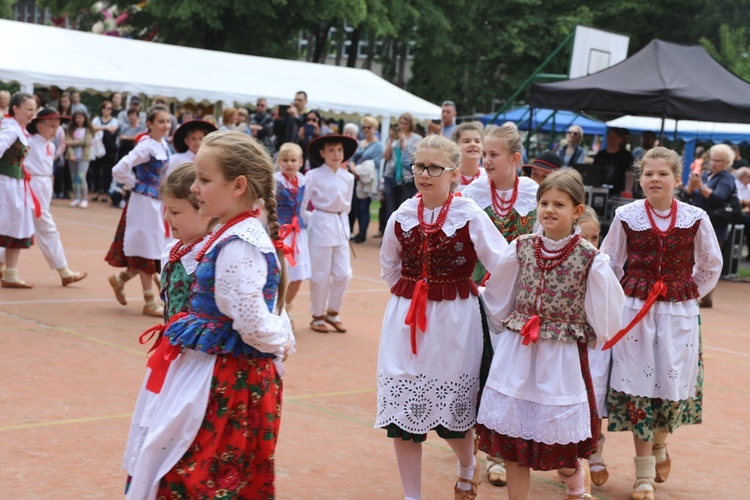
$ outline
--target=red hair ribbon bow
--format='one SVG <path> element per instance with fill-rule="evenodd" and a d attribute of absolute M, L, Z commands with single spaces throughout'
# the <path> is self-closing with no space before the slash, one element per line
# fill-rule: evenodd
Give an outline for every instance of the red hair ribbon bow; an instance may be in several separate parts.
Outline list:
<path fill-rule="evenodd" d="M 541 321 L 538 315 L 534 314 L 529 320 L 522 329 L 520 333 L 524 338 L 522 345 L 528 346 L 531 342 L 536 343 L 538 340 L 540 329 Z"/>

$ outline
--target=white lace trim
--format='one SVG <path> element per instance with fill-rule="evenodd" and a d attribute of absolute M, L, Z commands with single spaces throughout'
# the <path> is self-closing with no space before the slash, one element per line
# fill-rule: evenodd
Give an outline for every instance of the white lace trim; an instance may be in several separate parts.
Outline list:
<path fill-rule="evenodd" d="M 532 210 L 536 209 L 537 204 L 536 195 L 538 186 L 534 181 L 527 177 L 519 177 L 519 189 L 518 196 L 514 205 L 514 209 L 522 216 L 528 215 Z M 492 206 L 492 198 L 489 181 L 488 177 L 480 177 L 474 181 L 462 191 L 462 196 L 473 199 L 482 209 Z M 505 191 L 496 190 L 503 198 L 508 199 L 512 193 L 512 189 Z"/>
<path fill-rule="evenodd" d="M 455 197 L 452 202 L 447 218 L 442 229 L 445 234 L 450 237 L 472 220 L 482 211 L 478 205 L 471 199 L 462 197 Z M 419 225 L 418 212 L 417 214 L 418 203 L 418 199 L 414 197 L 404 202 L 395 214 L 395 220 L 400 224 L 403 231 L 407 231 Z M 437 217 L 440 207 L 433 210 L 424 209 L 424 213 L 425 221 L 428 223 Z"/>
<path fill-rule="evenodd" d="M 235 235 L 244 241 L 256 246 L 262 253 L 276 252 L 268 234 L 258 218 L 249 218 L 237 224 L 230 228 L 215 242 L 211 246 L 206 253 L 210 252 L 219 242 L 224 240 L 231 236 Z M 224 225 L 218 225 L 214 230 L 214 232 L 220 229 Z"/>
<path fill-rule="evenodd" d="M 645 200 L 637 200 L 629 204 L 616 209 L 616 213 L 621 221 L 625 222 L 632 231 L 642 231 L 649 230 L 651 226 L 646 211 L 645 204 Z M 685 203 L 677 201 L 677 206 L 678 212 L 675 226 L 682 229 L 686 229 L 691 227 L 702 218 L 704 211 L 701 209 Z M 664 226 L 664 230 L 669 224 L 669 220 L 662 219 L 655 217 L 657 226 Z M 661 211 L 656 210 L 656 214 L 666 215 L 669 211 Z"/>
<path fill-rule="evenodd" d="M 479 383 L 478 377 L 463 373 L 458 378 L 447 380 L 436 378 L 428 378 L 424 373 L 408 379 L 393 377 L 378 373 L 378 412 L 375 427 L 384 427 L 394 422 L 399 428 L 412 433 L 423 434 L 439 425 L 454 431 L 464 431 L 474 426 L 476 422 L 476 406 Z"/>
<path fill-rule="evenodd" d="M 553 406 L 508 397 L 486 386 L 484 390 L 478 416 L 477 422 L 499 433 L 510 437 L 531 440 L 549 445 L 577 443 L 592 437 L 588 402 L 578 404 Z"/>

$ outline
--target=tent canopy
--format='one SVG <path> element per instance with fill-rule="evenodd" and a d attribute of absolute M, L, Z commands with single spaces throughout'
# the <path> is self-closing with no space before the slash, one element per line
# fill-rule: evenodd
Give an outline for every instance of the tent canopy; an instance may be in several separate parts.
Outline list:
<path fill-rule="evenodd" d="M 686 120 L 677 122 L 668 118 L 664 123 L 664 133 L 667 138 L 674 138 L 675 127 L 677 131 L 677 137 L 687 142 L 694 140 L 711 141 L 715 143 L 726 141 L 738 143 L 750 140 L 750 124 L 705 122 Z M 606 125 L 612 127 L 622 127 L 635 132 L 650 131 L 659 134 L 662 119 L 653 117 L 643 117 L 627 115 L 607 122 Z"/>
<path fill-rule="evenodd" d="M 17 82 L 28 89 L 32 85 L 69 87 L 100 92 L 116 91 L 170 96 L 182 101 L 194 101 L 254 103 L 258 97 L 266 97 L 270 105 L 289 104 L 298 90 L 305 90 L 309 97 L 309 106 L 326 112 L 383 116 L 396 116 L 408 111 L 418 119 L 440 118 L 441 108 L 394 85 L 367 70 L 213 51 L 112 37 L 65 29 L 4 20 L 0 20 L 0 46 L 5 48 L 0 59 L 0 81 Z"/>
<path fill-rule="evenodd" d="M 533 107 L 573 110 L 583 110 L 593 113 L 657 116 L 682 120 L 701 120 L 746 123 L 750 123 L 750 84 L 739 78 L 717 62 L 700 46 L 683 46 L 654 39 L 644 48 L 623 62 L 592 75 L 560 82 L 533 85 L 530 102 Z"/>
<path fill-rule="evenodd" d="M 533 123 L 530 119 L 529 106 L 523 106 L 515 109 L 508 110 L 498 116 L 494 123 L 499 125 L 507 121 L 512 121 L 516 123 L 521 130 L 529 130 L 529 126 L 531 121 L 531 129 L 537 129 L 541 123 L 541 130 L 549 133 L 552 129 L 553 121 L 556 132 L 561 132 L 571 125 L 578 125 L 583 129 L 585 134 L 597 134 L 601 135 L 606 132 L 607 124 L 570 111 L 556 111 L 549 109 L 533 109 Z M 487 114 L 479 118 L 485 125 L 490 122 L 494 114 Z M 551 115 L 555 114 L 554 119 Z"/>

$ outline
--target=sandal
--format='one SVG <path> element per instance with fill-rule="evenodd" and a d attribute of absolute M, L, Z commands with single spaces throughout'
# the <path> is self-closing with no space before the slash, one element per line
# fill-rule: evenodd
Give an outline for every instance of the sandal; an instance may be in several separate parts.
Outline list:
<path fill-rule="evenodd" d="M 33 284 L 18 280 L 20 281 L 8 282 L 2 279 L 1 286 L 3 288 L 10 288 L 25 289 L 29 289 L 33 288 Z"/>
<path fill-rule="evenodd" d="M 589 459 L 589 463 L 591 478 L 592 483 L 597 486 L 601 486 L 605 484 L 608 479 L 609 475 L 606 465 L 602 462 L 595 462 Z M 658 471 L 657 474 L 658 477 Z"/>
<path fill-rule="evenodd" d="M 657 446 L 664 446 L 666 455 L 666 460 L 656 463 L 656 470 L 655 483 L 663 483 L 667 480 L 671 470 L 671 460 L 668 453 L 666 451 L 666 445 L 654 445 L 655 450 Z"/>
<path fill-rule="evenodd" d="M 488 456 L 488 465 L 487 470 L 488 482 L 494 486 L 507 486 L 507 476 L 503 460 L 499 458 L 499 461 Z"/>
<path fill-rule="evenodd" d="M 655 488 L 653 484 L 649 479 L 645 478 L 638 479 L 634 484 L 633 489 L 631 496 L 631 500 L 655 500 Z"/>
<path fill-rule="evenodd" d="M 65 287 L 71 284 L 82 280 L 87 277 L 87 273 L 76 272 L 72 275 L 68 277 L 62 278 L 61 279 L 62 286 Z"/>
<path fill-rule="evenodd" d="M 310 329 L 317 332 L 322 333 L 329 333 L 329 330 L 325 323 L 325 316 L 313 316 L 313 319 L 310 324 Z"/>
<path fill-rule="evenodd" d="M 164 312 L 164 307 L 155 302 L 151 303 L 146 303 L 143 307 L 142 314 L 145 316 L 158 317 L 163 318 Z"/>
<path fill-rule="evenodd" d="M 328 310 L 325 317 L 324 316 L 324 321 L 329 324 L 334 328 L 336 332 L 343 333 L 347 332 L 347 330 L 343 324 L 340 320 L 338 316 L 338 312 L 333 312 L 335 311 Z"/>
<path fill-rule="evenodd" d="M 464 478 L 457 477 L 457 482 L 454 488 L 454 500 L 473 500 L 477 497 L 478 491 L 478 487 L 481 482 L 479 478 L 480 470 L 479 462 L 475 460 L 476 465 L 472 481 Z M 458 487 L 458 483 L 471 484 L 471 489 L 467 490 L 463 490 Z"/>

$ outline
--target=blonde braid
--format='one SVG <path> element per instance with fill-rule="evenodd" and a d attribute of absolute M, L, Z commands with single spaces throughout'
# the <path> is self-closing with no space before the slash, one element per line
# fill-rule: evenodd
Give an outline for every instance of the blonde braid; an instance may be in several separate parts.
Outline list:
<path fill-rule="evenodd" d="M 274 178 L 270 177 L 264 189 L 264 195 L 265 207 L 268 225 L 268 232 L 271 240 L 275 242 L 280 240 L 280 226 L 277 211 L 276 188 L 276 183 Z M 282 249 L 278 247 L 276 251 L 280 273 L 280 279 L 277 296 L 277 310 L 280 315 L 285 303 L 285 299 L 287 282 L 286 277 L 286 260 Z"/>

